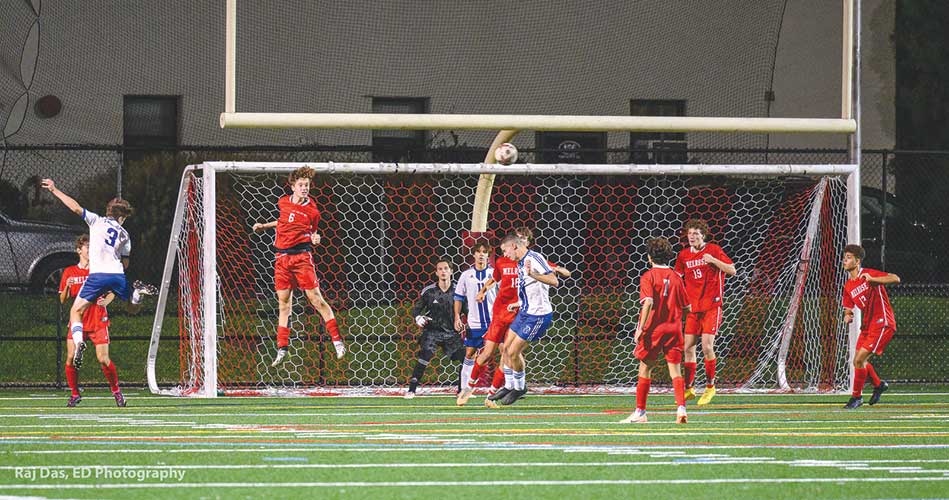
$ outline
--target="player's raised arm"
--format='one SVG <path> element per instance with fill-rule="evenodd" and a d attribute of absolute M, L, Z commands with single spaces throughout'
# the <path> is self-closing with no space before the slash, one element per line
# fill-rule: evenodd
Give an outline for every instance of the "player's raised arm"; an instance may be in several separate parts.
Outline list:
<path fill-rule="evenodd" d="M 555 287 L 559 286 L 559 281 L 555 272 L 552 272 L 544 274 L 536 272 L 531 264 L 531 259 L 526 259 L 524 265 L 526 274 L 539 282 Z"/>
<path fill-rule="evenodd" d="M 899 276 L 892 273 L 888 273 L 880 275 L 871 275 L 870 273 L 864 272 L 859 276 L 867 282 L 872 284 L 883 285 L 897 284 L 901 281 Z"/>
<path fill-rule="evenodd" d="M 83 207 L 74 199 L 56 188 L 54 181 L 48 178 L 42 180 L 42 187 L 48 190 L 66 206 L 70 210 L 76 214 L 82 216 L 84 211 Z"/>
<path fill-rule="evenodd" d="M 256 233 L 260 233 L 266 230 L 274 228 L 277 226 L 277 220 L 265 223 L 256 223 L 252 226 L 252 230 Z"/>

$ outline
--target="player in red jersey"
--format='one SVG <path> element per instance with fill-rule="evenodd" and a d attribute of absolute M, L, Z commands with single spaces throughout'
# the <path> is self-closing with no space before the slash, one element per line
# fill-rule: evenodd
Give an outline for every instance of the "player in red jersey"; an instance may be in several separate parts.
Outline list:
<path fill-rule="evenodd" d="M 289 343 L 289 318 L 292 307 L 292 289 L 303 289 L 308 300 L 321 316 L 332 339 L 338 358 L 342 358 L 347 351 L 339 331 L 333 310 L 321 294 L 312 256 L 312 247 L 320 243 L 321 237 L 317 230 L 320 214 L 315 202 L 309 195 L 311 181 L 315 174 L 314 168 L 304 166 L 291 172 L 288 179 L 292 193 L 278 199 L 279 216 L 276 221 L 254 224 L 253 230 L 258 233 L 276 226 L 275 250 L 276 254 L 274 277 L 279 310 L 277 333 L 277 355 L 271 366 L 278 366 L 287 358 Z"/>
<path fill-rule="evenodd" d="M 91 340 L 95 346 L 97 359 L 113 393 L 116 403 L 120 407 L 126 406 L 125 399 L 120 390 L 118 383 L 117 370 L 109 355 L 109 319 L 106 307 L 116 296 L 110 292 L 89 305 L 82 314 L 83 336 L 83 347 L 85 342 Z M 64 303 L 70 298 L 78 296 L 79 292 L 89 275 L 89 234 L 83 234 L 76 239 L 76 250 L 79 256 L 79 264 L 64 269 L 59 289 L 60 302 Z M 72 393 L 66 407 L 76 407 L 82 400 L 78 387 L 78 370 L 80 366 L 74 363 L 76 343 L 67 339 L 67 353 L 65 367 L 66 380 Z"/>
<path fill-rule="evenodd" d="M 698 402 L 699 406 L 708 404 L 715 395 L 715 375 L 717 360 L 714 348 L 714 340 L 722 321 L 722 311 L 723 287 L 726 276 L 733 276 L 737 273 L 733 262 L 716 243 L 707 243 L 709 232 L 706 222 L 700 219 L 689 219 L 684 228 L 689 246 L 678 253 L 674 269 L 684 280 L 687 294 L 692 310 L 686 315 L 684 352 L 685 358 L 684 365 L 687 400 L 695 398 L 694 383 L 696 368 L 696 346 L 700 336 L 706 371 L 706 390 Z"/>
<path fill-rule="evenodd" d="M 668 240 L 664 238 L 655 238 L 647 241 L 647 257 L 651 268 L 640 277 L 640 302 L 642 306 L 634 340 L 636 344 L 634 355 L 640 360 L 636 396 L 636 410 L 620 423 L 647 423 L 646 402 L 650 388 L 652 369 L 657 366 L 660 354 L 664 354 L 672 381 L 677 408 L 676 423 L 687 423 L 685 400 L 685 383 L 680 371 L 684 342 L 682 330 L 682 314 L 690 308 L 683 279 L 667 265 L 675 255 Z"/>
<path fill-rule="evenodd" d="M 852 397 L 845 406 L 846 409 L 854 409 L 863 405 L 862 390 L 868 376 L 875 387 L 868 404 L 875 405 L 888 387 L 888 383 L 880 379 L 869 361 L 871 355 L 881 356 L 896 331 L 895 316 L 884 285 L 897 284 L 901 281 L 898 275 L 861 267 L 861 263 L 866 253 L 860 245 L 848 245 L 844 247 L 843 268 L 850 276 L 844 286 L 842 302 L 845 322 L 849 324 L 853 321 L 855 306 L 863 312 L 860 331 L 853 360 L 854 374 Z"/>
<path fill-rule="evenodd" d="M 492 359 L 499 344 L 504 344 L 511 325 L 517 313 L 517 309 L 510 310 L 508 307 L 518 302 L 517 275 L 517 262 L 503 256 L 503 249 L 495 261 L 492 277 L 487 280 L 477 296 L 479 302 L 483 301 L 487 293 L 493 286 L 498 285 L 497 295 L 492 309 L 490 323 L 484 337 L 484 346 L 477 357 L 469 379 L 469 387 L 460 394 L 459 401 L 467 402 L 486 364 Z M 502 399 L 513 387 L 513 372 L 507 359 L 505 350 L 501 349 L 501 363 L 495 371 L 489 395 L 484 402 L 486 406 L 497 408 L 495 401 Z M 521 237 L 529 247 L 534 244 L 533 231 L 529 228 L 522 226 L 515 228 L 514 233 Z M 548 261 L 549 266 L 558 276 L 566 278 L 571 276 L 571 271 Z"/>

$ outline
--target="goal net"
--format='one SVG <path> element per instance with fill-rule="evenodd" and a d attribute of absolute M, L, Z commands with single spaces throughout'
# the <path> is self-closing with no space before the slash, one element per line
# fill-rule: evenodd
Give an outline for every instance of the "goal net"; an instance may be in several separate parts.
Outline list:
<path fill-rule="evenodd" d="M 418 354 L 418 330 L 409 310 L 423 288 L 434 281 L 434 263 L 441 256 L 455 263 L 455 277 L 470 265 L 469 229 L 479 172 L 497 173 L 488 216 L 488 233 L 498 238 L 519 224 L 535 228 L 536 250 L 574 273 L 552 292 L 554 322 L 547 335 L 527 351 L 527 373 L 532 389 L 592 391 L 629 388 L 634 383 L 637 363 L 633 356 L 633 335 L 638 315 L 638 278 L 647 268 L 646 239 L 663 235 L 683 248 L 682 226 L 689 217 L 708 220 L 711 236 L 735 262 L 737 276 L 726 279 L 722 326 L 715 345 L 718 357 L 717 386 L 748 390 L 838 390 L 848 385 L 847 331 L 839 306 L 844 274 L 838 262 L 846 241 L 847 165 L 810 166 L 596 165 L 483 165 L 308 164 L 319 171 L 310 191 L 323 215 L 319 229 L 323 242 L 312 251 L 321 291 L 333 308 L 350 352 L 339 361 L 320 318 L 297 290 L 290 323 L 290 359 L 276 369 L 270 366 L 275 354 L 277 306 L 273 284 L 273 232 L 254 234 L 251 225 L 277 219 L 276 199 L 287 193 L 286 174 L 304 164 L 210 163 L 188 168 L 183 176 L 155 330 L 160 331 L 165 300 L 178 300 L 179 353 L 165 351 L 154 334 L 149 360 L 149 383 L 154 392 L 213 396 L 217 391 L 314 394 L 347 390 L 386 392 L 405 387 Z M 421 391 L 449 390 L 456 381 L 458 364 L 437 354 L 426 373 Z M 159 390 L 153 374 L 157 355 L 180 357 L 180 386 Z M 704 379 L 700 360 L 696 384 Z"/>

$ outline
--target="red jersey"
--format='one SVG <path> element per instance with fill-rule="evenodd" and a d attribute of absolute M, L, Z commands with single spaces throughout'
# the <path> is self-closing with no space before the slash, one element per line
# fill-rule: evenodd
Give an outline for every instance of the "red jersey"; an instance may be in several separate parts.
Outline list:
<path fill-rule="evenodd" d="M 691 312 L 703 312 L 722 306 L 723 288 L 725 273 L 713 265 L 706 263 L 702 256 L 708 254 L 727 264 L 732 264 L 732 261 L 717 244 L 708 243 L 700 250 L 695 250 L 690 246 L 680 251 L 676 259 L 675 270 L 679 275 L 683 277 L 688 298 L 691 305 Z"/>
<path fill-rule="evenodd" d="M 498 285 L 498 292 L 494 303 L 492 317 L 496 311 L 506 311 L 508 305 L 518 302 L 518 273 L 517 269 L 518 263 L 504 256 L 496 257 L 492 278 Z M 552 268 L 557 267 L 554 263 L 548 261 L 548 265 Z"/>
<path fill-rule="evenodd" d="M 667 266 L 654 266 L 643 274 L 640 279 L 640 304 L 647 298 L 651 298 L 653 302 L 651 313 L 644 325 L 644 331 L 648 332 L 655 331 L 658 327 L 667 326 L 681 334 L 683 309 L 688 303 L 685 286 L 681 277 L 674 271 Z"/>
<path fill-rule="evenodd" d="M 842 306 L 849 309 L 858 308 L 863 312 L 861 330 L 867 330 L 870 326 L 885 327 L 896 329 L 895 316 L 885 286 L 869 283 L 859 276 L 865 273 L 873 277 L 885 277 L 888 273 L 862 267 L 858 272 L 858 277 L 854 279 L 848 279 L 844 286 Z"/>
<path fill-rule="evenodd" d="M 278 200 L 279 216 L 277 221 L 275 245 L 277 251 L 290 249 L 299 245 L 306 245 L 303 249 L 308 249 L 311 242 L 311 234 L 315 231 L 320 219 L 320 212 L 317 208 L 314 200 L 309 195 L 302 204 L 294 203 L 291 199 L 292 195 L 285 195 Z"/>
<path fill-rule="evenodd" d="M 68 297 L 76 297 L 89 274 L 89 268 L 81 268 L 77 265 L 73 265 L 63 270 L 61 281 L 59 289 L 61 293 L 68 288 Z M 91 303 L 85 311 L 82 318 L 83 324 L 83 330 L 89 332 L 93 332 L 109 327 L 109 321 L 107 308 L 96 303 Z"/>

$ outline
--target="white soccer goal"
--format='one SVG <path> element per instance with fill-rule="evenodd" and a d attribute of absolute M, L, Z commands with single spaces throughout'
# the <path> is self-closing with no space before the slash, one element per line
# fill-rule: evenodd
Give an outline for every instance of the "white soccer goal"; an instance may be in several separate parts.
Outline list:
<path fill-rule="evenodd" d="M 273 288 L 273 233 L 253 234 L 251 225 L 276 218 L 276 200 L 285 193 L 286 174 L 303 163 L 210 162 L 187 168 L 183 174 L 148 359 L 148 381 L 153 393 L 214 397 L 218 392 L 296 394 L 348 391 L 391 391 L 406 384 L 417 352 L 417 329 L 408 311 L 420 290 L 432 281 L 435 258 L 449 256 L 459 273 L 467 263 L 471 215 L 480 173 L 496 173 L 487 224 L 488 234 L 500 236 L 518 224 L 535 227 L 538 251 L 575 272 L 553 294 L 555 317 L 550 333 L 528 351 L 528 377 L 533 389 L 593 391 L 629 388 L 636 376 L 632 339 L 638 312 L 638 276 L 646 269 L 645 240 L 661 235 L 680 243 L 681 227 L 688 217 L 708 219 L 713 239 L 734 259 L 738 275 L 725 281 L 724 321 L 717 344 L 719 386 L 748 390 L 839 390 L 848 386 L 848 331 L 838 307 L 844 275 L 838 263 L 847 235 L 848 177 L 854 165 L 623 165 L 354 164 L 306 163 L 319 172 L 310 191 L 324 215 L 319 229 L 324 238 L 313 254 L 324 295 L 334 308 L 351 353 L 338 362 L 319 318 L 298 296 L 291 319 L 291 360 L 277 369 L 269 366 L 275 351 L 276 304 Z M 176 387 L 159 388 L 154 367 L 159 355 L 180 358 L 180 380 Z M 178 299 L 179 345 L 158 342 L 167 302 Z M 436 357 L 427 376 L 429 391 L 454 383 L 455 367 Z"/>

